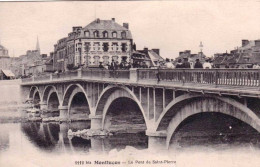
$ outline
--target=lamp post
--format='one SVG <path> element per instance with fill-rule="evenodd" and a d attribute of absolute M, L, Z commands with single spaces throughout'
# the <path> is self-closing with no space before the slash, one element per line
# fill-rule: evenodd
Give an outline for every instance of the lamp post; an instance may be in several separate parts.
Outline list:
<path fill-rule="evenodd" d="M 82 43 L 80 41 L 78 44 L 79 58 L 79 66 L 81 66 L 81 55 L 82 47 Z"/>

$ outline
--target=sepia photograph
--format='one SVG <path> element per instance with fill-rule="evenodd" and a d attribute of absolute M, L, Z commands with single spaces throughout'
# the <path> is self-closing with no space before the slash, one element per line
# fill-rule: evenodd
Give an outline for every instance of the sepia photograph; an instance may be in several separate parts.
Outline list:
<path fill-rule="evenodd" d="M 192 0 L 162 1 L 151 0 L 135 1 L 0 1 L 0 167 L 260 167 L 260 0 L 238 0 Z"/>

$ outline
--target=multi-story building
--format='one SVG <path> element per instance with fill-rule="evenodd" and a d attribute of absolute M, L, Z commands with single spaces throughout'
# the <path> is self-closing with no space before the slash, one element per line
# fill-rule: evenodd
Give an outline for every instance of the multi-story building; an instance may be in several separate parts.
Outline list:
<path fill-rule="evenodd" d="M 58 43 L 54 45 L 53 60 L 54 64 L 53 62 L 53 69 L 56 71 L 65 71 L 67 62 L 68 61 L 67 54 L 67 39 L 66 37 L 61 39 L 57 42 Z"/>
<path fill-rule="evenodd" d="M 132 49 L 132 36 L 130 30 L 129 32 L 129 27 L 128 23 L 123 23 L 123 27 L 117 23 L 113 17 L 112 20 L 103 20 L 97 19 L 89 24 L 80 31 L 80 36 L 75 40 L 76 45 L 75 50 L 76 51 L 75 58 L 75 64 L 79 64 L 98 65 L 100 60 L 105 64 L 111 63 L 112 59 L 115 61 L 121 62 L 122 59 L 130 60 Z"/>
<path fill-rule="evenodd" d="M 73 27 L 72 32 L 68 34 L 68 37 L 63 38 L 58 41 L 54 46 L 54 64 L 55 70 L 59 70 L 64 71 L 69 66 L 79 67 L 83 65 L 88 66 L 98 66 L 100 61 L 104 64 L 110 64 L 112 60 L 120 62 L 124 59 L 129 62 L 131 57 L 132 51 L 132 45 L 133 41 L 131 33 L 129 29 L 129 24 L 124 22 L 122 26 L 115 22 L 114 17 L 110 20 L 103 20 L 97 19 L 93 21 L 85 27 L 77 26 L 79 27 Z"/>

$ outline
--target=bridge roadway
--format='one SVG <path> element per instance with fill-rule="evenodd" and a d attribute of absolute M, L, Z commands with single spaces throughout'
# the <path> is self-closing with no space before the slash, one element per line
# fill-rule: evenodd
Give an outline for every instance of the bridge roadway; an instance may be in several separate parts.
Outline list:
<path fill-rule="evenodd" d="M 84 70 L 80 69 L 76 71 L 69 71 L 64 73 L 47 75 L 23 79 L 22 84 L 24 98 L 29 98 L 35 101 L 40 101 L 40 108 L 43 110 L 59 110 L 59 119 L 65 121 L 80 118 L 86 118 L 91 120 L 91 129 L 109 129 L 111 125 L 111 116 L 108 116 L 108 109 L 115 101 L 125 98 L 131 101 L 134 101 L 141 111 L 146 129 L 146 133 L 149 137 L 149 144 L 155 147 L 168 147 L 171 141 L 172 136 L 177 127 L 185 120 L 197 114 L 205 112 L 219 112 L 223 114 L 231 116 L 248 124 L 260 132 L 260 103 L 259 99 L 260 95 L 260 70 L 248 69 L 210 69 L 206 70 L 202 69 L 175 69 L 171 70 L 161 69 L 136 69 L 113 71 L 94 69 Z M 80 104 L 75 104 L 75 99 L 86 99 L 84 103 Z"/>

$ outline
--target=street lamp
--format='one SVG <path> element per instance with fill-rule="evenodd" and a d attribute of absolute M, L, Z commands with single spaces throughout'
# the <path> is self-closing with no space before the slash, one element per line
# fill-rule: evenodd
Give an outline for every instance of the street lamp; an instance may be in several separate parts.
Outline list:
<path fill-rule="evenodd" d="M 78 44 L 79 58 L 79 66 L 81 66 L 81 55 L 82 47 L 82 43 L 80 41 Z"/>

